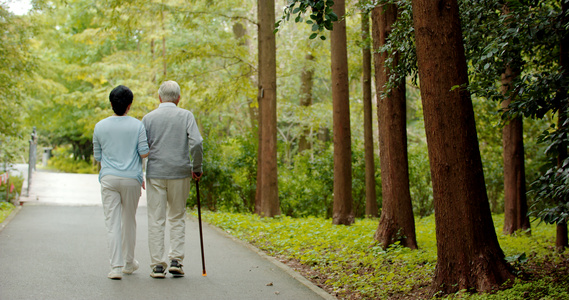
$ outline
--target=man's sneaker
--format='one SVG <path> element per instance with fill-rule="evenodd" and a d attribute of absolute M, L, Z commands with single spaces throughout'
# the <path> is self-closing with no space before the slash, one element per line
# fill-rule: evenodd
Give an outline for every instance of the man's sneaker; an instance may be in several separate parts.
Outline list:
<path fill-rule="evenodd" d="M 114 279 L 118 280 L 122 279 L 122 267 L 114 267 L 108 275 L 109 280 L 110 279 Z"/>
<path fill-rule="evenodd" d="M 150 274 L 151 277 L 156 278 L 165 278 L 166 273 L 164 267 L 161 265 L 156 265 L 153 269 L 151 273 Z"/>
<path fill-rule="evenodd" d="M 169 272 L 175 277 L 179 277 L 184 276 L 185 273 L 184 272 L 182 268 L 183 265 L 177 260 L 172 260 L 170 265 Z"/>
<path fill-rule="evenodd" d="M 131 274 L 139 268 L 139 263 L 137 260 L 133 260 L 132 264 L 127 262 L 125 267 L 123 268 L 122 272 L 125 274 Z"/>

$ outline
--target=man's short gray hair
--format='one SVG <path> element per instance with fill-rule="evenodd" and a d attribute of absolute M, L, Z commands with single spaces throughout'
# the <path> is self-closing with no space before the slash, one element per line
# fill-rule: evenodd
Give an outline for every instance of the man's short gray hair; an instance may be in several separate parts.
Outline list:
<path fill-rule="evenodd" d="M 166 81 L 161 84 L 161 85 L 158 92 L 162 102 L 175 102 L 180 96 L 180 87 L 177 82 L 173 81 Z"/>

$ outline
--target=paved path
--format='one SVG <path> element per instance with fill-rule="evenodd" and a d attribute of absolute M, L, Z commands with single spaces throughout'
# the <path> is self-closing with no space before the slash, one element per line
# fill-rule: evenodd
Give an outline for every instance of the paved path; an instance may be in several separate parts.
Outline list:
<path fill-rule="evenodd" d="M 109 268 L 104 221 L 96 175 L 87 175 L 35 172 L 29 196 L 16 214 L 10 217 L 7 224 L 0 224 L 0 299 L 230 299 L 334 299 L 301 277 L 294 271 L 250 247 L 227 236 L 215 228 L 204 226 L 204 245 L 206 256 L 207 277 L 202 276 L 197 222 L 192 218 L 188 219 L 187 226 L 185 270 L 187 276 L 175 279 L 169 275 L 164 279 L 150 278 L 149 256 L 147 242 L 146 206 L 140 206 L 137 213 L 137 243 L 135 254 L 142 267 L 132 275 L 125 275 L 122 280 L 110 280 L 106 278 Z"/>

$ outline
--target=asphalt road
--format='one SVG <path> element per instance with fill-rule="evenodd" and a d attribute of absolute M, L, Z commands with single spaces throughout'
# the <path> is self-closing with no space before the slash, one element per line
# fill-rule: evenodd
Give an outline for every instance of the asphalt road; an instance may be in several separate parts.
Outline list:
<path fill-rule="evenodd" d="M 321 289 L 313 285 L 294 271 L 275 260 L 267 257 L 256 249 L 226 235 L 218 229 L 204 225 L 204 244 L 207 272 L 207 277 L 202 276 L 202 271 L 197 221 L 193 218 L 187 219 L 186 258 L 184 262 L 185 277 L 174 278 L 169 275 L 164 279 L 150 278 L 150 261 L 147 242 L 146 205 L 140 205 L 137 214 L 137 242 L 135 255 L 141 266 L 133 275 L 124 275 L 122 280 L 111 280 L 106 277 L 109 270 L 109 261 L 102 210 L 96 175 L 88 175 L 35 172 L 28 198 L 22 198 L 24 204 L 4 223 L 0 225 L 0 299 L 335 299 Z"/>

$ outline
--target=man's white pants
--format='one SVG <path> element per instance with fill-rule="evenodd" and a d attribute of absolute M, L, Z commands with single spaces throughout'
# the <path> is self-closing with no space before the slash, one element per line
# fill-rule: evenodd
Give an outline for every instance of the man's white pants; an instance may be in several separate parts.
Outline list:
<path fill-rule="evenodd" d="M 138 180 L 130 178 L 121 177 L 110 175 L 106 175 L 101 178 L 101 193 L 104 212 L 108 243 L 110 251 L 110 259 L 111 267 L 123 267 L 126 262 L 132 263 L 134 259 L 134 254 L 136 238 L 136 212 L 141 194 L 141 185 Z"/>
<path fill-rule="evenodd" d="M 165 238 L 166 216 L 170 225 L 170 250 L 168 256 L 169 260 L 175 259 L 182 262 L 184 258 L 186 203 L 189 193 L 191 185 L 191 177 L 180 179 L 147 179 L 147 199 L 149 247 L 151 259 L 151 268 L 159 264 L 167 268 L 167 264 L 164 259 L 165 245 Z"/>

